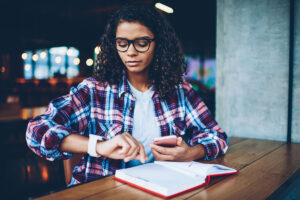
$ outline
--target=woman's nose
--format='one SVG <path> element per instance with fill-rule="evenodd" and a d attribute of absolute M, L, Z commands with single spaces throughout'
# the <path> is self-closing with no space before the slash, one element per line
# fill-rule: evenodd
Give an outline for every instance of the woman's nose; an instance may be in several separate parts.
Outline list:
<path fill-rule="evenodd" d="M 133 43 L 131 43 L 131 45 L 130 43 L 127 51 L 127 54 L 131 56 L 133 55 L 137 55 L 138 52 L 136 51 L 133 45 Z"/>

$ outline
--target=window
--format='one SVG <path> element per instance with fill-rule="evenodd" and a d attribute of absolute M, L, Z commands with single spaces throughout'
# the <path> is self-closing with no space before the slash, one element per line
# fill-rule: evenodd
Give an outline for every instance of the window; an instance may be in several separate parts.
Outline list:
<path fill-rule="evenodd" d="M 79 55 L 79 50 L 73 47 L 68 48 L 64 46 L 62 47 L 55 47 L 48 49 L 42 49 L 34 51 L 27 51 L 22 54 L 22 58 L 24 61 L 24 79 L 30 79 L 34 78 L 39 79 L 44 79 L 56 77 L 64 77 L 71 78 L 75 77 L 79 75 L 79 62 L 80 64 Z"/>

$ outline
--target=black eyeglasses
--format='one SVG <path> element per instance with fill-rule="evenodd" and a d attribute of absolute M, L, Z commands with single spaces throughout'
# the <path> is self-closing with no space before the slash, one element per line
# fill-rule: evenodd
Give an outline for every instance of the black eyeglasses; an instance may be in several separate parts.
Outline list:
<path fill-rule="evenodd" d="M 141 52 L 142 53 L 148 51 L 150 47 L 151 42 L 154 41 L 154 37 L 153 39 L 141 37 L 142 38 L 137 38 L 133 40 L 129 40 L 125 38 L 123 38 L 117 37 L 119 38 L 115 38 L 116 48 L 118 51 L 122 52 L 126 52 L 128 49 L 131 43 L 133 44 L 134 48 L 137 52 Z"/>

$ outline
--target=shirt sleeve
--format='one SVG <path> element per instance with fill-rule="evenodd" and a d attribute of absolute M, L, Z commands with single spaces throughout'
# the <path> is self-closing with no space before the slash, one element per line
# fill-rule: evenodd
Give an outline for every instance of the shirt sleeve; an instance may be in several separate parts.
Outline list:
<path fill-rule="evenodd" d="M 70 93 L 64 96 L 58 98 L 51 101 L 45 113 L 39 116 L 34 118 L 29 122 L 26 133 L 26 140 L 29 147 L 34 153 L 51 161 L 59 159 L 66 159 L 72 157 L 72 153 L 62 152 L 59 149 L 59 148 L 62 141 L 65 137 L 71 134 L 77 134 L 84 135 L 85 129 L 88 123 L 90 112 L 91 91 L 91 86 L 88 85 L 92 84 L 85 79 L 77 88 L 71 88 Z"/>
<path fill-rule="evenodd" d="M 187 130 L 191 132 L 191 137 L 188 142 L 192 146 L 198 144 L 202 144 L 206 150 L 206 154 L 203 160 L 211 160 L 215 158 L 219 155 L 225 154 L 228 148 L 228 138 L 226 134 L 219 126 L 212 116 L 211 113 L 201 98 L 192 88 L 188 83 L 184 83 L 185 96 L 186 120 Z"/>

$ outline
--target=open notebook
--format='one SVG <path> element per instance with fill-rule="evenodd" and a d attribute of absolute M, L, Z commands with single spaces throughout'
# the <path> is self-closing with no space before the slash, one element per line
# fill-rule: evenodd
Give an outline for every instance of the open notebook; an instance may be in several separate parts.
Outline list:
<path fill-rule="evenodd" d="M 157 195 L 164 197 L 171 197 L 196 188 L 208 184 L 210 176 L 217 176 L 233 174 L 238 173 L 238 171 L 234 169 L 222 165 L 212 164 L 207 164 L 191 161 L 193 162 L 178 162 L 158 161 L 153 162 L 155 163 L 150 163 L 134 167 L 123 169 L 117 170 L 115 174 L 115 179 L 121 181 Z"/>

